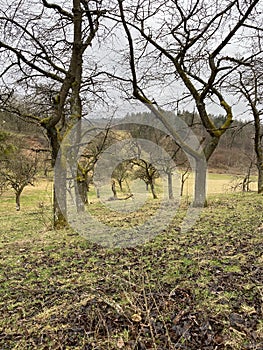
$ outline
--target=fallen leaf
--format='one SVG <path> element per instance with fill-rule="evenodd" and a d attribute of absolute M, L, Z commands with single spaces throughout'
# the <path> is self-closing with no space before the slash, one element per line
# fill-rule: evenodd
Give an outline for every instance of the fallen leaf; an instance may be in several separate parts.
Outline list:
<path fill-rule="evenodd" d="M 117 342 L 117 346 L 119 350 L 120 349 L 124 348 L 125 344 L 122 338 L 119 338 Z"/>
<path fill-rule="evenodd" d="M 138 314 L 133 314 L 131 318 L 133 320 L 131 321 L 137 322 L 141 322 L 142 319 L 140 315 Z"/>

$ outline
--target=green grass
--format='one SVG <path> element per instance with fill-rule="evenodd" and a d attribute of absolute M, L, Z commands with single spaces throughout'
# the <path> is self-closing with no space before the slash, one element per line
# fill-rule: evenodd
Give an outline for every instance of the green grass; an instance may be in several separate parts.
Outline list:
<path fill-rule="evenodd" d="M 55 231 L 50 228 L 50 208 L 51 188 L 50 183 L 41 183 L 35 188 L 28 188 L 22 199 L 22 209 L 20 213 L 15 212 L 12 192 L 1 197 L 0 208 L 1 285 L 0 292 L 0 349 L 80 349 L 138 349 L 142 348 L 157 349 L 217 349 L 260 349 L 263 334 L 262 305 L 262 233 L 258 227 L 262 225 L 263 200 L 255 193 L 211 194 L 208 199 L 208 207 L 203 209 L 199 220 L 189 232 L 183 233 L 179 230 L 180 222 L 185 215 L 186 205 L 184 201 L 167 230 L 146 244 L 130 248 L 103 248 L 86 240 L 70 229 Z M 140 220 L 155 208 L 156 202 L 149 200 L 145 209 L 137 214 Z M 105 215 L 105 211 L 94 202 L 94 211 L 99 211 L 98 215 Z"/>
<path fill-rule="evenodd" d="M 233 189 L 236 184 L 242 182 L 244 176 L 240 176 L 228 174 L 208 173 L 207 178 L 207 191 L 208 195 L 214 194 L 225 193 L 229 193 L 233 192 Z M 194 177 L 195 176 L 191 173 L 185 184 L 184 189 L 184 195 L 191 195 L 193 190 Z M 251 176 L 250 190 L 255 191 L 257 187 L 256 178 L 255 176 Z M 241 187 L 238 187 L 237 191 L 241 191 Z"/>

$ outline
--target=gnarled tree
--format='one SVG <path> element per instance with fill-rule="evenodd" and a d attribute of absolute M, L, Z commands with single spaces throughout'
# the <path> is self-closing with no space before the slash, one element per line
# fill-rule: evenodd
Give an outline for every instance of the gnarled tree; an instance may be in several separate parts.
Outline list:
<path fill-rule="evenodd" d="M 204 206 L 206 194 L 206 164 L 216 148 L 220 138 L 231 125 L 233 118 L 233 113 L 230 103 L 227 99 L 228 93 L 222 89 L 220 84 L 226 75 L 235 68 L 234 52 L 237 48 L 238 42 L 246 30 L 258 30 L 251 26 L 250 17 L 258 10 L 259 0 L 247 1 L 238 0 L 214 2 L 194 0 L 182 1 L 178 0 L 160 1 L 155 0 L 139 1 L 125 1 L 119 0 L 119 13 L 112 16 L 121 23 L 128 41 L 130 76 L 133 96 L 144 104 L 166 127 L 187 154 L 195 159 L 195 185 L 194 206 Z M 207 136 L 199 149 L 193 148 L 187 141 L 182 139 L 170 121 L 163 113 L 161 108 L 164 104 L 173 108 L 173 103 L 179 100 L 194 103 Z M 209 114 L 208 104 L 218 105 L 224 115 L 224 119 L 221 125 L 215 125 Z M 245 55 L 251 55 L 247 51 Z M 175 95 L 181 95 L 178 99 Z"/>
<path fill-rule="evenodd" d="M 257 59 L 245 65 L 241 65 L 238 70 L 238 77 L 235 83 L 232 78 L 231 83 L 231 88 L 235 90 L 235 92 L 240 93 L 247 105 L 251 114 L 252 114 L 254 123 L 254 148 L 256 156 L 256 164 L 258 172 L 258 193 L 261 194 L 263 193 L 263 118 L 262 120 L 263 112 L 262 102 L 263 94 L 263 88 L 262 69 L 263 59 Z"/>
<path fill-rule="evenodd" d="M 94 76 L 96 72 L 96 65 L 88 59 L 87 52 L 98 33 L 100 20 L 104 12 L 100 1 L 74 0 L 66 2 L 50 2 L 46 0 L 38 1 L 34 0 L 14 2 L 9 0 L 5 0 L 0 12 L 0 24 L 3 31 L 0 42 L 1 61 L 2 101 L 7 109 L 21 117 L 36 122 L 44 128 L 50 142 L 52 157 L 52 165 L 58 164 L 59 173 L 55 173 L 54 196 L 54 227 L 66 226 L 66 172 L 62 157 L 58 157 L 61 143 L 64 137 L 71 128 L 79 122 L 83 113 L 82 108 L 83 92 L 87 98 L 94 98 Z M 21 100 L 25 102 L 21 107 Z M 27 105 L 33 106 L 30 110 Z"/>

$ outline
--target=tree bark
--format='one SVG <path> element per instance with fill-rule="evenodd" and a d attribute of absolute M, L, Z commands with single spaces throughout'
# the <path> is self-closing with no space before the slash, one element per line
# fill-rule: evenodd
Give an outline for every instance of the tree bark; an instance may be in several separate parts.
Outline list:
<path fill-rule="evenodd" d="M 181 178 L 181 183 L 180 194 L 181 198 L 183 196 L 184 186 L 186 181 L 189 176 L 189 168 L 188 168 L 182 173 Z"/>
<path fill-rule="evenodd" d="M 54 169 L 53 199 L 53 227 L 56 229 L 60 229 L 67 226 L 66 213 L 66 189 L 67 185 L 66 180 L 66 169 L 63 169 L 62 155 L 58 156 L 60 148 L 59 136 L 56 127 L 47 123 L 42 122 L 42 126 L 46 129 L 48 138 L 49 138 L 51 147 L 51 164 Z"/>
<path fill-rule="evenodd" d="M 16 211 L 20 211 L 20 207 L 21 209 L 20 204 L 20 199 L 22 191 L 23 190 L 20 190 L 16 191 Z"/>
<path fill-rule="evenodd" d="M 260 163 L 259 161 L 257 165 L 258 171 L 258 194 L 263 194 L 263 158 Z"/>
<path fill-rule="evenodd" d="M 54 117 L 52 127 L 56 128 L 56 123 L 54 126 L 53 124 L 59 121 L 62 123 L 63 129 L 64 132 L 75 126 L 80 121 L 82 114 L 82 107 L 80 95 L 80 89 L 82 74 L 82 58 L 84 50 L 82 39 L 82 17 L 80 5 L 80 0 L 73 0 L 73 15 L 74 37 L 71 59 L 67 75 L 61 87 L 59 95 L 59 103 L 56 110 L 57 118 Z M 54 202 L 54 228 L 60 228 L 67 225 L 67 212 L 66 189 L 67 184 L 66 177 L 66 160 L 58 159 L 58 154 L 56 159 L 57 171 L 59 168 L 59 174 L 55 175 Z M 80 196 L 77 179 L 74 179 L 75 187 L 75 192 L 77 211 L 84 211 L 84 205 Z M 72 140 L 69 140 L 76 153 L 79 142 L 81 128 L 80 123 L 75 130 L 74 136 Z M 65 123 L 64 109 L 67 97 L 69 96 L 71 90 L 70 103 L 70 118 L 67 126 Z M 54 154 L 54 156 L 59 153 L 57 149 Z M 64 150 L 60 150 L 62 155 Z M 77 161 L 76 156 L 74 161 Z"/>
<path fill-rule="evenodd" d="M 207 164 L 210 158 L 217 146 L 219 141 L 220 136 L 213 136 L 208 142 L 205 146 L 203 152 L 200 156 L 195 158 L 195 183 L 194 196 L 193 207 L 202 207 L 207 206 L 206 191 L 207 168 Z"/>
<path fill-rule="evenodd" d="M 88 204 L 88 186 L 86 181 L 84 179 L 77 181 L 77 189 L 78 193 L 77 202 L 77 211 L 79 212 L 83 212 L 85 209 L 85 204 Z"/>
<path fill-rule="evenodd" d="M 152 180 L 150 183 L 150 187 L 153 198 L 153 199 L 157 199 L 158 198 L 156 193 L 155 190 L 154 184 Z"/>
<path fill-rule="evenodd" d="M 173 198 L 174 200 L 173 189 L 173 184 L 172 173 L 170 171 L 167 173 L 168 181 L 168 198 L 172 200 Z"/>
<path fill-rule="evenodd" d="M 67 226 L 67 203 L 66 196 L 67 192 L 66 189 L 67 187 L 65 162 L 61 154 L 59 154 L 56 161 L 56 165 L 54 169 L 54 175 L 53 198 L 53 220 L 55 229 L 60 229 Z"/>
<path fill-rule="evenodd" d="M 210 140 L 206 145 L 204 148 L 203 156 L 201 153 L 201 156 L 195 158 L 195 183 L 194 196 L 193 207 L 202 207 L 207 206 L 206 190 L 207 170 L 207 164 L 210 158 L 217 146 L 219 141 L 219 137 L 215 136 L 210 139 Z"/>
<path fill-rule="evenodd" d="M 254 121 L 255 132 L 254 147 L 257 159 L 257 163 L 256 163 L 258 171 L 258 194 L 263 194 L 263 153 L 262 138 L 263 136 L 261 132 L 261 127 L 260 116 L 258 110 L 252 104 L 253 109 Z"/>
<path fill-rule="evenodd" d="M 117 182 L 118 180 L 118 184 L 121 192 L 123 192 L 122 181 L 122 179 L 118 179 Z"/>
<path fill-rule="evenodd" d="M 195 170 L 195 177 L 194 196 L 193 207 L 203 207 L 207 205 L 206 194 L 206 187 L 207 169 L 207 165 L 205 159 L 196 159 Z"/>
<path fill-rule="evenodd" d="M 117 199 L 117 194 L 115 181 L 113 179 L 112 184 L 112 190 L 114 199 Z"/>

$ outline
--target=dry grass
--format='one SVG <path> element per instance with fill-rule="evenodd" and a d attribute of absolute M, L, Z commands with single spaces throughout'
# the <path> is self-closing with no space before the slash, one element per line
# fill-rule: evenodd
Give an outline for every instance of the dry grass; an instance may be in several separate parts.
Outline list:
<path fill-rule="evenodd" d="M 89 242 L 70 229 L 54 231 L 49 228 L 50 202 L 50 184 L 41 183 L 39 187 L 29 188 L 24 195 L 21 213 L 16 213 L 13 206 L 13 198 L 9 192 L 1 199 L 0 208 L 1 226 L 0 231 L 1 243 L 0 336 L 0 348 L 4 350 L 15 349 L 23 350 L 30 349 L 50 350 L 59 349 L 92 350 L 187 349 L 225 349 L 229 350 L 260 349 L 263 341 L 262 326 L 262 303 L 263 299 L 262 280 L 262 233 L 260 229 L 263 209 L 262 196 L 252 193 L 217 194 L 209 196 L 209 206 L 203 210 L 200 219 L 189 232 L 181 232 L 179 226 L 186 209 L 184 202 L 168 229 L 146 244 L 131 248 L 118 248 L 106 249 Z M 140 216 L 148 214 L 146 210 Z"/>

